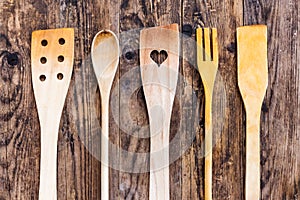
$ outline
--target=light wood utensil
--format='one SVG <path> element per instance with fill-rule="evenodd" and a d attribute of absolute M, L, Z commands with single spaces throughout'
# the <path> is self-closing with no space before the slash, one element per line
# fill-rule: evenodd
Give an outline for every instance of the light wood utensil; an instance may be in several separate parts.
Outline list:
<path fill-rule="evenodd" d="M 218 50 L 217 33 L 217 29 L 213 28 L 214 29 L 204 28 L 205 29 L 199 28 L 197 31 L 197 57 L 198 67 L 204 87 L 205 97 L 205 187 L 205 200 L 212 200 L 212 102 L 214 86 L 215 81 L 218 68 Z"/>
<path fill-rule="evenodd" d="M 246 112 L 246 173 L 245 190 L 246 200 L 256 200 L 260 198 L 260 118 L 261 108 L 266 91 L 268 83 L 267 49 L 267 27 L 264 25 L 257 25 L 253 26 L 248 26 L 237 28 L 238 58 L 238 85 L 243 99 Z"/>
<path fill-rule="evenodd" d="M 34 93 L 40 122 L 41 132 L 41 150 L 40 173 L 40 178 L 39 199 L 44 200 L 52 200 L 57 199 L 57 190 L 56 186 L 57 182 L 57 145 L 59 125 L 61 116 L 69 86 L 72 74 L 74 51 L 74 29 L 55 29 L 53 30 L 48 30 L 36 31 L 32 33 L 31 60 L 32 58 L 32 77 Z"/>
<path fill-rule="evenodd" d="M 116 35 L 111 31 L 107 30 L 103 30 L 98 33 L 93 40 L 91 53 L 94 70 L 97 78 L 100 90 L 101 96 L 101 125 L 102 129 L 101 140 L 101 200 L 109 200 L 109 144 L 109 105 L 110 93 L 114 78 L 117 71 L 118 66 L 119 62 L 119 55 L 120 53 L 118 39 Z"/>
<path fill-rule="evenodd" d="M 149 115 L 151 139 L 150 152 L 150 195 L 149 199 L 154 200 L 169 200 L 169 141 L 170 123 L 173 104 L 175 96 L 178 77 L 179 63 L 179 39 L 178 24 L 173 24 L 171 25 L 146 29 L 141 31 L 140 40 L 140 54 L 141 72 L 143 87 Z"/>

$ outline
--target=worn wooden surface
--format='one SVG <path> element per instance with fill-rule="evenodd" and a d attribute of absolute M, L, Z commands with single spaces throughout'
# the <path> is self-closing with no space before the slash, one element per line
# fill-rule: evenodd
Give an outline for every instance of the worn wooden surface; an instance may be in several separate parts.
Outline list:
<path fill-rule="evenodd" d="M 177 23 L 186 37 L 182 39 L 182 55 L 180 71 L 183 78 L 179 79 L 171 126 L 171 138 L 180 130 L 182 146 L 189 142 L 185 139 L 194 132 L 195 137 L 190 148 L 170 166 L 170 181 L 171 199 L 203 199 L 203 139 L 204 109 L 203 88 L 199 74 L 195 69 L 195 28 L 203 26 L 212 26 L 218 28 L 220 61 L 219 74 L 226 96 L 224 125 L 213 150 L 213 199 L 244 199 L 245 152 L 245 112 L 237 86 L 236 53 L 236 44 L 235 33 L 238 26 L 262 23 L 268 25 L 269 85 L 262 109 L 261 122 L 261 199 L 300 199 L 300 175 L 299 78 L 299 48 L 300 35 L 298 29 L 300 25 L 299 12 L 299 1 L 273 0 L 212 0 L 208 1 L 196 0 L 139 0 L 104 0 L 100 1 L 84 0 L 0 0 L 0 6 L 0 160 L 0 199 L 38 199 L 40 148 L 40 131 L 31 80 L 30 55 L 31 32 L 38 29 L 69 27 L 75 27 L 75 52 L 74 71 L 67 99 L 61 120 L 58 145 L 58 199 L 100 199 L 100 163 L 96 153 L 100 151 L 98 138 L 99 133 L 100 107 L 99 92 L 90 59 L 90 50 L 93 37 L 101 29 L 108 28 L 120 35 L 121 55 L 120 67 L 114 83 L 114 118 L 111 110 L 110 139 L 112 143 L 124 150 L 143 153 L 149 151 L 149 139 L 139 139 L 133 136 L 145 135 L 148 123 L 145 101 L 142 88 L 137 88 L 133 93 L 131 88 L 141 84 L 139 71 L 138 30 L 129 34 L 128 30 Z M 132 173 L 111 169 L 110 195 L 112 199 L 148 199 L 149 173 Z M 128 167 L 128 159 L 118 151 L 114 151 L 114 155 L 116 166 Z M 130 99 L 128 107 L 124 106 L 123 99 Z M 131 117 L 128 124 L 128 110 Z M 181 120 L 182 127 L 177 126 Z"/>

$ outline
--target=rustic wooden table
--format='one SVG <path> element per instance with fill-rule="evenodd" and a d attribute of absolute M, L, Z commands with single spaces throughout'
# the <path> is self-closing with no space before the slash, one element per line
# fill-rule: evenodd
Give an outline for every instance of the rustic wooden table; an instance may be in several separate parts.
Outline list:
<path fill-rule="evenodd" d="M 58 147 L 58 199 L 100 199 L 100 164 L 96 152 L 100 149 L 96 138 L 99 134 L 100 105 L 99 92 L 90 59 L 91 42 L 94 36 L 101 29 L 108 28 L 119 34 L 122 53 L 119 70 L 114 85 L 114 100 L 110 123 L 110 139 L 112 143 L 126 151 L 145 153 L 149 152 L 149 138 L 138 139 L 147 129 L 148 121 L 144 96 L 141 88 L 133 88 L 140 85 L 139 61 L 138 44 L 138 30 L 131 33 L 127 31 L 177 22 L 185 37 L 182 41 L 182 56 L 180 70 L 183 79 L 179 80 L 172 120 L 171 138 L 178 133 L 182 134 L 179 146 L 186 143 L 186 136 L 196 134 L 192 144 L 183 155 L 170 166 L 170 177 L 171 199 L 203 199 L 204 179 L 203 145 L 204 105 L 203 88 L 199 74 L 195 69 L 195 61 L 196 49 L 194 45 L 195 27 L 210 26 L 218 28 L 220 61 L 219 74 L 223 82 L 226 97 L 222 132 L 218 135 L 213 151 L 213 199 L 244 199 L 245 151 L 245 112 L 240 94 L 237 87 L 236 28 L 243 25 L 260 24 L 268 24 L 269 85 L 262 109 L 261 124 L 261 199 L 300 199 L 300 133 L 299 120 L 300 66 L 299 1 L 275 0 L 212 0 L 208 1 L 196 0 L 138 0 L 97 0 L 0 0 L 0 6 L 0 152 L 0 199 L 37 199 L 39 182 L 40 140 L 40 129 L 31 81 L 30 48 L 32 31 L 39 29 L 75 27 L 75 60 L 72 80 L 60 125 Z M 148 199 L 149 173 L 132 173 L 111 169 L 110 195 L 112 199 Z M 120 156 L 120 151 L 115 151 L 112 155 L 122 169 L 128 168 L 126 156 Z M 128 100 L 125 106 L 124 99 Z M 179 121 L 182 125 L 179 129 Z"/>

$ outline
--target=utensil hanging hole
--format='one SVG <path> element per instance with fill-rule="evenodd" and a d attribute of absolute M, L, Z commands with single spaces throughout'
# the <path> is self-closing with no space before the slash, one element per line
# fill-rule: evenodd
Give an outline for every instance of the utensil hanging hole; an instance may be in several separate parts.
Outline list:
<path fill-rule="evenodd" d="M 60 55 L 58 58 L 58 60 L 59 62 L 63 62 L 64 60 L 64 56 Z"/>
<path fill-rule="evenodd" d="M 42 57 L 40 60 L 40 61 L 42 64 L 46 64 L 47 62 L 47 58 L 46 57 Z"/>
<path fill-rule="evenodd" d="M 39 77 L 40 81 L 44 82 L 46 80 L 46 76 L 44 75 L 42 75 Z"/>
<path fill-rule="evenodd" d="M 59 73 L 58 72 L 57 77 L 58 80 L 62 80 L 64 77 L 65 76 L 61 73 Z"/>
<path fill-rule="evenodd" d="M 60 38 L 59 40 L 59 44 L 62 45 L 66 44 L 65 43 L 65 39 L 64 38 Z"/>
<path fill-rule="evenodd" d="M 41 45 L 45 47 L 46 46 L 48 45 L 48 41 L 46 40 L 42 40 Z"/>

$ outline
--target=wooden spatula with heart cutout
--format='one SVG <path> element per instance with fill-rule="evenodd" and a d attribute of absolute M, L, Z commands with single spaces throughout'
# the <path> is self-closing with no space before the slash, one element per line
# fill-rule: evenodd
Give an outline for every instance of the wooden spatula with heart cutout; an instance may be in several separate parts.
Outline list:
<path fill-rule="evenodd" d="M 169 139 L 170 123 L 173 104 L 175 96 L 178 77 L 179 63 L 179 41 L 178 24 L 173 24 L 168 26 L 158 27 L 146 29 L 141 31 L 140 42 L 140 53 L 141 73 L 143 86 L 148 112 L 149 113 L 151 141 L 150 150 L 150 195 L 149 199 L 154 200 L 169 200 Z"/>
<path fill-rule="evenodd" d="M 238 85 L 243 99 L 246 112 L 246 171 L 245 190 L 246 200 L 258 200 L 260 196 L 260 118 L 261 108 L 268 83 L 267 49 L 267 27 L 264 25 L 256 25 L 254 26 L 247 26 L 238 28 L 237 32 L 238 54 Z"/>
<path fill-rule="evenodd" d="M 32 34 L 31 58 L 32 62 L 32 78 L 33 86 L 41 129 L 41 150 L 40 173 L 40 179 L 39 200 L 53 200 L 57 199 L 57 190 L 56 186 L 57 174 L 57 145 L 59 125 L 61 116 L 69 86 L 72 74 L 74 51 L 74 29 L 59 29 L 36 31 Z"/>

